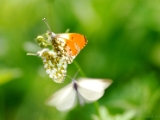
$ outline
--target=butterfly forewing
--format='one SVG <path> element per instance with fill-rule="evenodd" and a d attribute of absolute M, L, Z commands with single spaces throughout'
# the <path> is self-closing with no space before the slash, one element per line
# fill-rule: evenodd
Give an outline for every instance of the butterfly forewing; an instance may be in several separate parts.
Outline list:
<path fill-rule="evenodd" d="M 75 33 L 66 33 L 62 34 L 57 34 L 56 37 L 59 38 L 57 37 L 62 38 L 64 38 L 66 43 L 66 47 L 67 45 L 70 49 L 72 53 L 71 55 L 74 56 L 78 54 L 79 52 L 87 43 L 86 37 L 83 35 Z"/>
<path fill-rule="evenodd" d="M 80 78 L 77 80 L 79 85 L 89 89 L 92 90 L 100 91 L 106 89 L 108 86 L 109 88 L 109 86 L 112 82 L 112 80 L 108 79 L 102 79 L 88 78 Z"/>
<path fill-rule="evenodd" d="M 62 111 L 66 111 L 66 110 L 70 109 L 76 105 L 76 91 L 73 89 L 72 84 L 70 84 L 68 85 L 55 93 L 55 94 L 52 95 L 51 98 L 50 97 L 47 103 L 47 104 L 51 106 L 55 106 L 58 110 Z"/>
<path fill-rule="evenodd" d="M 82 79 L 79 79 L 78 84 L 78 90 L 81 95 L 82 95 L 85 100 L 86 101 L 90 102 L 95 101 L 102 97 L 106 88 L 113 82 L 110 80 L 95 79 L 91 79 L 87 78 L 88 79 L 84 78 L 80 78 Z"/>
<path fill-rule="evenodd" d="M 63 33 L 61 34 L 57 34 L 58 37 L 64 38 L 73 42 L 77 44 L 80 48 L 81 49 L 87 44 L 87 40 L 85 36 L 81 34 L 75 33 Z"/>

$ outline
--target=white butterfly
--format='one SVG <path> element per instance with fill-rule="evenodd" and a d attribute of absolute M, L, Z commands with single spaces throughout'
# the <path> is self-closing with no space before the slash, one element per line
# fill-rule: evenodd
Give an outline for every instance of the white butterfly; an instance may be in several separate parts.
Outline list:
<path fill-rule="evenodd" d="M 103 79 L 85 78 L 81 78 L 77 80 L 78 81 L 72 80 L 72 83 L 69 84 L 52 95 L 48 102 L 47 103 L 48 105 L 56 107 L 59 111 L 64 111 L 68 110 L 72 108 L 76 105 L 77 99 L 78 96 L 79 103 L 82 105 L 84 105 L 84 102 L 93 102 L 101 98 L 103 95 L 106 88 L 109 87 L 112 82 L 112 80 L 107 79 Z"/>

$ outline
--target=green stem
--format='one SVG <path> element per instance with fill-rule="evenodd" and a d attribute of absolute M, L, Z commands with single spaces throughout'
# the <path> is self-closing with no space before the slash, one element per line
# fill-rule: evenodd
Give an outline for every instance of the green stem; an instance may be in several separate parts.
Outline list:
<path fill-rule="evenodd" d="M 74 62 L 73 62 L 75 65 L 80 71 L 83 77 L 86 77 L 85 73 L 83 71 L 77 62 L 74 60 Z"/>
<path fill-rule="evenodd" d="M 99 120 L 102 120 L 101 115 L 100 117 L 99 105 L 98 101 L 95 101 L 94 104 L 94 106 L 96 110 L 98 117 L 99 115 Z"/>

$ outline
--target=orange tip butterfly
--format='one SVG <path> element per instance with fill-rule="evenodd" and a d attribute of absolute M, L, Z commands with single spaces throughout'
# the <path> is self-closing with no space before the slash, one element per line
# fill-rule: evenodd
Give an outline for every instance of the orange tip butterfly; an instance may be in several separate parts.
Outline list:
<path fill-rule="evenodd" d="M 67 65 L 72 63 L 75 58 L 80 51 L 87 43 L 86 37 L 83 35 L 76 33 L 66 33 L 56 34 L 51 31 L 49 26 L 47 23 L 45 18 L 43 19 L 49 29 L 44 35 L 39 35 L 36 39 L 36 40 L 41 48 L 42 47 L 43 49 L 37 52 L 37 54 L 28 53 L 28 55 L 37 55 L 42 58 L 44 66 L 44 67 L 46 70 L 46 72 L 49 76 L 51 78 L 57 83 L 63 83 L 64 80 L 67 72 Z M 51 47 L 53 49 L 48 49 Z"/>
<path fill-rule="evenodd" d="M 111 85 L 112 81 L 113 80 L 107 79 L 103 79 L 85 78 L 81 78 L 76 81 L 73 78 L 72 83 L 69 84 L 55 93 L 51 96 L 47 103 L 48 105 L 56 107 L 59 111 L 64 111 L 68 110 L 72 108 L 76 105 L 77 99 L 78 98 L 80 104 L 83 105 L 84 105 L 84 102 L 93 102 L 99 99 L 103 96 L 105 89 L 109 87 Z"/>
<path fill-rule="evenodd" d="M 75 33 L 66 33 L 56 34 L 51 31 L 49 25 L 47 23 L 45 17 L 43 20 L 46 24 L 49 30 L 50 31 L 48 31 L 43 35 L 38 36 L 36 39 L 36 40 L 38 43 L 40 47 L 45 48 L 51 46 L 56 53 L 60 56 L 64 56 L 66 60 L 67 63 L 69 64 L 73 62 L 73 60 L 84 47 L 87 43 L 87 40 L 85 36 L 81 34 Z"/>

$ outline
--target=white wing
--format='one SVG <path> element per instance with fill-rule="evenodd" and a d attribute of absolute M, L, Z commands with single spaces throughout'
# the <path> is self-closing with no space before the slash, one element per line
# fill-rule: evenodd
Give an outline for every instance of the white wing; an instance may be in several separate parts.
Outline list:
<path fill-rule="evenodd" d="M 78 90 L 79 92 L 86 101 L 86 102 L 90 102 L 95 101 L 102 97 L 106 88 L 109 87 L 112 82 L 112 80 L 105 79 L 101 79 L 85 78 L 79 78 L 81 79 L 77 80 L 78 86 Z"/>
<path fill-rule="evenodd" d="M 74 107 L 76 103 L 76 92 L 73 87 L 73 84 L 72 83 L 70 84 L 56 92 L 57 93 L 53 94 L 47 103 L 48 105 L 56 107 L 59 111 L 65 111 L 70 109 Z"/>

